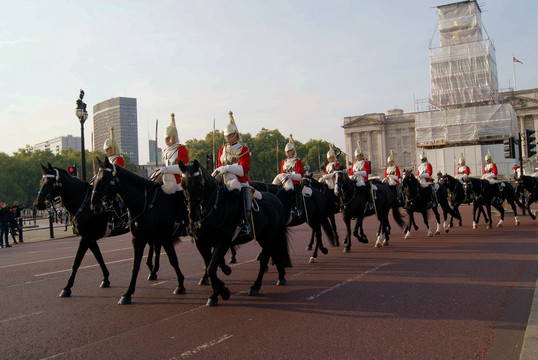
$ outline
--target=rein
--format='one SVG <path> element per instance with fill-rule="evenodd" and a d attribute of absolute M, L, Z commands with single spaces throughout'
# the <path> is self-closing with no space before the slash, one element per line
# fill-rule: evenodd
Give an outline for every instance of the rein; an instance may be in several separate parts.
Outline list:
<path fill-rule="evenodd" d="M 86 187 L 86 193 L 84 197 L 83 202 L 72 216 L 74 222 L 82 212 L 84 210 L 84 206 L 87 204 L 91 197 L 91 194 L 88 187 Z M 60 175 L 58 169 L 54 169 L 57 175 L 51 174 L 44 174 L 43 177 L 46 178 L 51 178 L 55 179 L 53 186 L 59 188 L 64 185 L 60 182 Z M 68 202 L 63 200 L 63 198 L 61 202 L 65 205 L 71 204 L 75 202 L 76 198 Z M 52 195 L 51 194 L 47 194 L 46 197 L 51 199 Z M 40 189 L 37 194 L 43 194 Z M 59 198 L 62 198 L 61 194 Z"/>

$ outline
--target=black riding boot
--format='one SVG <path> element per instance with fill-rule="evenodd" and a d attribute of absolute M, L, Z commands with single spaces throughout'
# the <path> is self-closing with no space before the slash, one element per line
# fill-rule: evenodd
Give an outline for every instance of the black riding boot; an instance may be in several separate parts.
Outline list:
<path fill-rule="evenodd" d="M 296 184 L 298 185 L 294 185 L 294 190 L 292 190 L 293 199 L 294 204 L 295 204 L 293 209 L 292 210 L 292 216 L 297 217 L 302 217 L 304 208 L 303 204 L 302 191 L 302 187 L 304 187 L 300 184 Z"/>
<path fill-rule="evenodd" d="M 435 192 L 434 187 L 434 185 L 429 185 L 430 190 L 432 207 L 436 207 L 437 205 L 437 201 Z"/>
<path fill-rule="evenodd" d="M 248 187 L 242 187 L 241 191 L 243 203 L 243 218 L 241 221 L 241 225 L 240 230 L 238 235 L 243 241 L 247 241 L 253 239 L 253 233 L 249 221 L 251 214 L 251 189 Z"/>
<path fill-rule="evenodd" d="M 504 201 L 502 193 L 502 184 L 503 186 L 502 182 L 498 182 L 500 183 L 497 183 L 498 195 L 498 203 L 500 204 Z"/>

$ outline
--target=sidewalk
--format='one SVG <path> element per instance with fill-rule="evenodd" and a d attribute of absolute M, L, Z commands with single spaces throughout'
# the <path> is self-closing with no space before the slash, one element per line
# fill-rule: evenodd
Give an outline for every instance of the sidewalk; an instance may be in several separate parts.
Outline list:
<path fill-rule="evenodd" d="M 30 224 L 32 225 L 24 225 L 23 230 L 23 243 L 32 242 L 51 240 L 55 239 L 71 237 L 76 237 L 74 236 L 71 224 L 67 225 L 67 231 L 65 231 L 65 224 L 53 223 L 53 230 L 54 238 L 50 238 L 50 228 L 48 219 L 39 219 L 36 221 L 36 225 Z M 9 243 L 13 246 L 13 240 L 11 236 L 9 238 Z M 19 237 L 17 235 L 15 240 L 19 241 Z"/>
<path fill-rule="evenodd" d="M 528 320 L 521 352 L 520 355 L 520 360 L 531 360 L 538 359 L 538 282 L 535 288 L 533 300 L 530 311 Z"/>

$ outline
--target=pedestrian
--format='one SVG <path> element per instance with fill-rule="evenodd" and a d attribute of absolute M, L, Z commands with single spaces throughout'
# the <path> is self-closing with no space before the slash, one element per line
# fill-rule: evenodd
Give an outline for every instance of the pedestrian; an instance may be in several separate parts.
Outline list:
<path fill-rule="evenodd" d="M 9 237 L 10 225 L 10 211 L 7 206 L 8 205 L 4 202 L 0 202 L 0 247 L 4 247 L 3 243 L 5 239 L 5 247 L 12 247 L 10 246 L 8 241 Z"/>
<path fill-rule="evenodd" d="M 16 215 L 17 208 L 13 206 L 10 209 L 10 217 L 9 221 L 10 225 L 10 233 L 12 237 L 13 243 L 14 244 L 19 244 L 16 240 L 16 236 L 18 235 L 18 223 Z"/>
<path fill-rule="evenodd" d="M 17 230 L 19 234 L 19 242 L 22 243 L 22 238 L 20 234 L 22 233 L 23 227 L 22 210 L 24 209 L 24 205 L 20 206 L 18 201 L 14 201 L 12 208 L 16 209 L 15 210 L 15 216 L 17 224 Z"/>

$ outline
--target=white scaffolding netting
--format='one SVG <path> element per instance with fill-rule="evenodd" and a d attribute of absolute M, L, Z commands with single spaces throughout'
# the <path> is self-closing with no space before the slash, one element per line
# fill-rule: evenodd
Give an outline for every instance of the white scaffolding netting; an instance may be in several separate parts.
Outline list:
<path fill-rule="evenodd" d="M 472 142 L 483 141 L 487 139 L 514 136 L 517 132 L 517 120 L 515 111 L 511 104 L 497 104 L 465 108 L 435 111 L 431 112 L 417 113 L 415 117 L 415 124 L 417 144 L 420 146 L 437 145 L 451 145 Z"/>
<path fill-rule="evenodd" d="M 498 84 L 495 51 L 494 47 L 489 39 L 483 40 L 482 32 L 484 31 L 480 16 L 480 10 L 475 1 L 468 1 L 438 7 L 440 44 L 440 48 L 430 48 L 430 64 L 431 98 L 432 105 L 438 108 L 443 108 L 454 105 L 474 103 L 492 103 L 498 101 Z"/>

